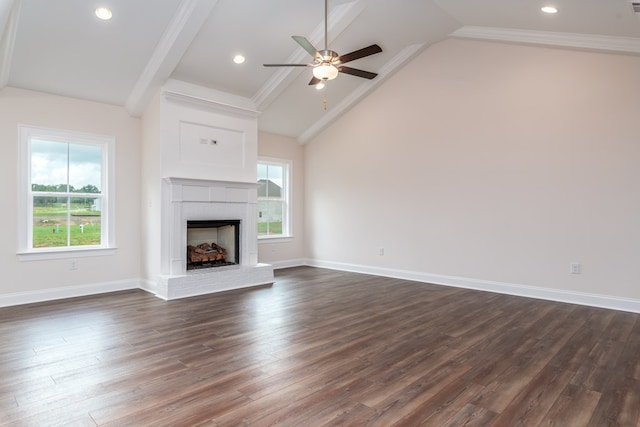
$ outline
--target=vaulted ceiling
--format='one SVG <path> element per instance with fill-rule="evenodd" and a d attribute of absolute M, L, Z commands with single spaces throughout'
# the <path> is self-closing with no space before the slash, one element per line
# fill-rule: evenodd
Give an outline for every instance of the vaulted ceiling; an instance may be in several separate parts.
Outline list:
<path fill-rule="evenodd" d="M 238 97 L 260 112 L 259 128 L 264 131 L 295 137 L 304 143 L 428 46 L 448 37 L 463 37 L 606 51 L 640 55 L 640 16 L 626 0 L 328 0 L 328 48 L 342 54 L 376 43 L 384 52 L 351 62 L 350 66 L 378 73 L 373 81 L 342 73 L 320 91 L 308 85 L 312 75 L 310 67 L 265 68 L 262 63 L 309 63 L 313 58 L 290 37 L 296 35 L 305 37 L 318 49 L 324 49 L 324 0 L 0 0 L 0 87 L 11 86 L 124 106 L 133 115 L 140 115 L 152 96 L 170 79 L 200 86 Z M 110 7 L 114 15 L 110 21 L 96 19 L 93 11 L 100 6 Z M 548 4 L 558 7 L 559 12 L 552 15 L 542 13 L 540 8 Z M 237 54 L 245 55 L 244 64 L 235 64 L 232 59 Z"/>

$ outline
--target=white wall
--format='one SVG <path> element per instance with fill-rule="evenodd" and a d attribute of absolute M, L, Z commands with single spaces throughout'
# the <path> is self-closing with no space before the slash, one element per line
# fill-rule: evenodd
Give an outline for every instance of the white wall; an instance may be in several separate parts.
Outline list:
<path fill-rule="evenodd" d="M 638 57 L 452 39 L 430 47 L 351 111 L 305 147 L 307 244 L 310 258 L 325 265 L 413 272 L 577 292 L 640 299 L 640 78 L 640 61 Z M 574 261 L 582 264 L 582 274 L 569 275 L 569 264 Z"/>
<path fill-rule="evenodd" d="M 160 271 L 161 249 L 161 185 L 162 181 L 161 164 L 162 141 L 161 136 L 161 116 L 160 93 L 158 92 L 148 105 L 142 118 L 142 149 L 140 174 L 141 184 L 141 212 L 142 216 L 141 229 L 141 272 L 144 280 L 154 281 L 156 276 Z M 145 284 L 145 288 L 153 289 L 153 284 Z"/>
<path fill-rule="evenodd" d="M 294 138 L 262 132 L 258 133 L 258 156 L 288 160 L 292 162 L 291 184 L 292 196 L 292 215 L 291 220 L 292 238 L 270 240 L 259 240 L 258 251 L 258 258 L 259 262 L 274 264 L 277 267 L 294 265 L 304 263 L 305 254 L 304 239 L 304 146 L 300 145 Z"/>
<path fill-rule="evenodd" d="M 0 304 L 3 296 L 27 293 L 39 293 L 43 295 L 50 291 L 49 298 L 57 295 L 53 289 L 93 286 L 94 291 L 103 285 L 107 289 L 122 287 L 137 286 L 140 275 L 140 204 L 139 199 L 140 177 L 140 121 L 130 117 L 123 108 L 109 105 L 7 87 L 0 91 L 0 139 L 2 146 L 2 155 L 0 159 L 0 176 L 5 190 L 3 207 L 0 211 L 0 223 L 3 228 L 3 237 L 0 241 L 0 269 L 3 275 L 0 285 Z M 17 242 L 17 200 L 18 124 L 21 124 L 116 136 L 116 173 L 115 192 L 116 216 L 115 221 L 117 250 L 115 255 L 77 258 L 77 270 L 69 270 L 69 259 L 29 261 L 18 261 L 16 256 Z"/>

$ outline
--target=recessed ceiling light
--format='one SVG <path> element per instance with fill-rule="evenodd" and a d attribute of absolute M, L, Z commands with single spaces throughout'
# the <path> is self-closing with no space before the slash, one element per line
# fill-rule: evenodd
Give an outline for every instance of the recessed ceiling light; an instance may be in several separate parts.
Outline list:
<path fill-rule="evenodd" d="M 99 19 L 104 20 L 108 20 L 112 18 L 112 14 L 111 10 L 105 7 L 100 7 L 95 10 L 95 14 Z"/>
<path fill-rule="evenodd" d="M 554 14 L 558 12 L 558 10 L 556 7 L 550 6 L 545 6 L 541 8 L 541 10 L 542 12 L 550 14 Z"/>
<path fill-rule="evenodd" d="M 241 64 L 245 62 L 245 57 L 242 55 L 236 55 L 233 59 L 234 63 L 239 64 Z"/>

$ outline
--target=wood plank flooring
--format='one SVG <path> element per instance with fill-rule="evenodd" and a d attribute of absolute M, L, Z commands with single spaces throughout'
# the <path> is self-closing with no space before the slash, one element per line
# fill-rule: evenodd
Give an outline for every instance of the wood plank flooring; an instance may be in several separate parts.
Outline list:
<path fill-rule="evenodd" d="M 629 313 L 306 267 L 278 270 L 273 287 L 230 292 L 167 302 L 139 290 L 0 309 L 0 425 L 152 426 L 342 426 L 640 426 L 640 315 Z"/>

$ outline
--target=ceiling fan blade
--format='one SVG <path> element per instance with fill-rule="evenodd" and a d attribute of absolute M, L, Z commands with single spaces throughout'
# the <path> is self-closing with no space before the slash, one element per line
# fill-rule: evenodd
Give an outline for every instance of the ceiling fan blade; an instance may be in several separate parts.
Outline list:
<path fill-rule="evenodd" d="M 379 74 L 375 73 L 366 71 L 349 67 L 343 66 L 339 66 L 338 69 L 340 72 L 351 75 L 368 79 L 373 79 Z"/>
<path fill-rule="evenodd" d="M 313 66 L 310 64 L 263 64 L 263 66 L 268 67 L 302 67 Z"/>
<path fill-rule="evenodd" d="M 369 46 L 340 56 L 339 59 L 342 64 L 358 59 L 378 53 L 383 52 L 379 45 L 374 44 Z"/>
<path fill-rule="evenodd" d="M 316 57 L 316 55 L 319 55 L 317 50 L 305 37 L 299 36 L 292 36 L 293 39 L 311 55 L 311 56 Z"/>
<path fill-rule="evenodd" d="M 312 85 L 312 86 L 316 85 L 322 81 L 314 76 L 308 84 L 308 85 Z"/>

